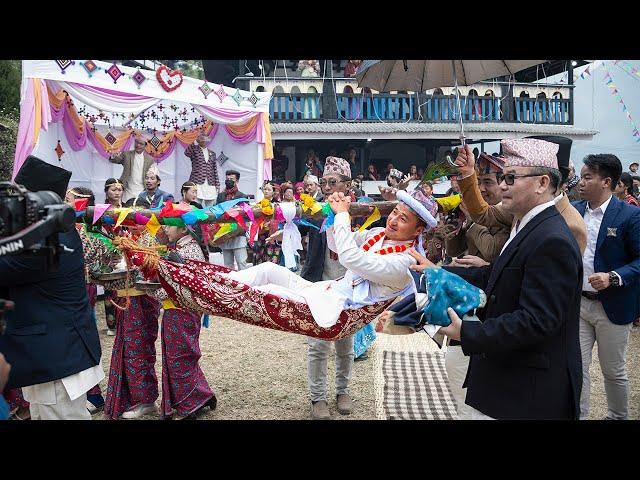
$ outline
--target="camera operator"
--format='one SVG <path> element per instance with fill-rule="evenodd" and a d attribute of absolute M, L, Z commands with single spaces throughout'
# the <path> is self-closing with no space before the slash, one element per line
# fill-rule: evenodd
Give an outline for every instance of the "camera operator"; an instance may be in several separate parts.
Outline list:
<path fill-rule="evenodd" d="M 13 311 L 6 314 L 6 332 L 0 338 L 0 350 L 11 365 L 7 388 L 22 387 L 25 400 L 30 401 L 31 419 L 91 419 L 86 407 L 86 392 L 105 377 L 100 361 L 101 350 L 96 326 L 91 317 L 85 284 L 83 252 L 80 237 L 73 227 L 69 232 L 59 233 L 59 243 L 65 247 L 55 268 L 48 268 L 49 259 L 39 251 L 0 256 L 0 288 L 6 288 L 15 306 Z M 51 190 L 63 199 L 72 173 L 30 156 L 17 174 L 15 181 L 31 191 Z"/>

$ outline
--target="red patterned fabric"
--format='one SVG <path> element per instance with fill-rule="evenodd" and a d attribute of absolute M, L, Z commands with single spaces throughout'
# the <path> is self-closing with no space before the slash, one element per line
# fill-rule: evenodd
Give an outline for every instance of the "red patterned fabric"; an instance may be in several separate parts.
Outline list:
<path fill-rule="evenodd" d="M 6 390 L 2 393 L 9 406 L 11 412 L 19 408 L 29 408 L 30 404 L 24 399 L 21 388 L 15 388 Z"/>
<path fill-rule="evenodd" d="M 197 313 L 206 313 L 230 318 L 244 323 L 327 340 L 338 340 L 354 333 L 377 317 L 392 301 L 381 302 L 355 310 L 343 310 L 336 324 L 329 328 L 322 328 L 316 324 L 306 303 L 298 302 L 263 292 L 222 275 L 231 270 L 223 266 L 188 260 L 185 264 L 177 264 L 161 259 L 158 268 L 160 281 L 165 291 L 176 304 Z"/>
<path fill-rule="evenodd" d="M 112 352 L 105 403 L 104 412 L 108 418 L 117 419 L 126 411 L 142 403 L 152 403 L 156 401 L 159 395 L 158 390 L 158 382 L 154 367 L 156 358 L 155 342 L 158 334 L 158 319 L 160 307 L 159 303 L 154 298 L 144 295 L 131 298 L 131 306 L 125 311 L 117 310 L 116 333 Z M 123 298 L 118 300 L 123 303 Z"/>
<path fill-rule="evenodd" d="M 172 416 L 174 408 L 179 416 L 186 416 L 192 414 L 214 397 L 214 393 L 210 387 L 202 370 L 198 364 L 201 354 L 199 343 L 199 336 L 201 325 L 199 315 L 179 309 L 170 309 L 164 311 L 161 328 L 162 346 L 162 393 L 161 412 L 163 417 Z"/>

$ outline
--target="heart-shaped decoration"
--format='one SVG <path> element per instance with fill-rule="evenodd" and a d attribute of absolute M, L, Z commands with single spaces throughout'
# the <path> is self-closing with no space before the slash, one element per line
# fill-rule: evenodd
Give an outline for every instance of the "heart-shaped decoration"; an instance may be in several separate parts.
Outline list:
<path fill-rule="evenodd" d="M 166 65 L 162 65 L 156 69 L 156 76 L 158 81 L 165 91 L 169 92 L 175 90 L 181 86 L 183 82 L 183 73 L 179 70 L 170 70 Z"/>

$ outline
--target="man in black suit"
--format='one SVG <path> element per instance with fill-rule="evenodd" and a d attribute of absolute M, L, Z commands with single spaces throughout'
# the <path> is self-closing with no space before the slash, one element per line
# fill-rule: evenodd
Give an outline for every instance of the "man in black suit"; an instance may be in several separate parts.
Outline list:
<path fill-rule="evenodd" d="M 477 314 L 481 321 L 463 321 L 449 308 L 452 323 L 439 331 L 452 339 L 460 341 L 464 354 L 472 357 L 465 381 L 467 389 L 466 404 L 471 407 L 470 419 L 574 419 L 578 418 L 582 376 L 578 328 L 582 282 L 582 262 L 579 248 L 570 230 L 554 206 L 554 194 L 560 180 L 556 157 L 558 146 L 549 142 L 531 139 L 502 140 L 506 164 L 500 184 L 503 192 L 503 205 L 516 219 L 511 235 L 493 265 L 475 268 L 445 267 L 487 292 L 487 305 Z"/>
<path fill-rule="evenodd" d="M 7 313 L 7 325 L 5 334 L 0 336 L 0 350 L 12 366 L 7 388 L 22 387 L 25 400 L 30 401 L 31 419 L 91 419 L 86 404 L 86 392 L 105 378 L 100 362 L 101 350 L 96 324 L 92 319 L 86 289 L 82 243 L 76 229 L 70 231 L 59 235 L 59 242 L 65 246 L 56 269 L 47 268 L 47 257 L 40 253 L 23 253 L 15 256 L 0 256 L 0 289 L 7 289 L 10 298 L 15 304 L 15 309 Z M 64 198 L 71 172 L 46 163 L 34 157 L 29 157 L 16 177 L 16 182 L 32 191 L 51 190 Z"/>

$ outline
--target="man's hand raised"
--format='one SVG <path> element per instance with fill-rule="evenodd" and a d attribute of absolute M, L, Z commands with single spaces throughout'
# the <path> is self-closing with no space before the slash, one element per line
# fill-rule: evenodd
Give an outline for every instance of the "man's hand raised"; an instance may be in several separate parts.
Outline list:
<path fill-rule="evenodd" d="M 466 144 L 463 148 L 459 148 L 457 157 L 454 162 L 458 168 L 460 173 L 460 177 L 463 178 L 469 176 L 474 173 L 475 165 L 475 157 L 470 147 Z"/>

